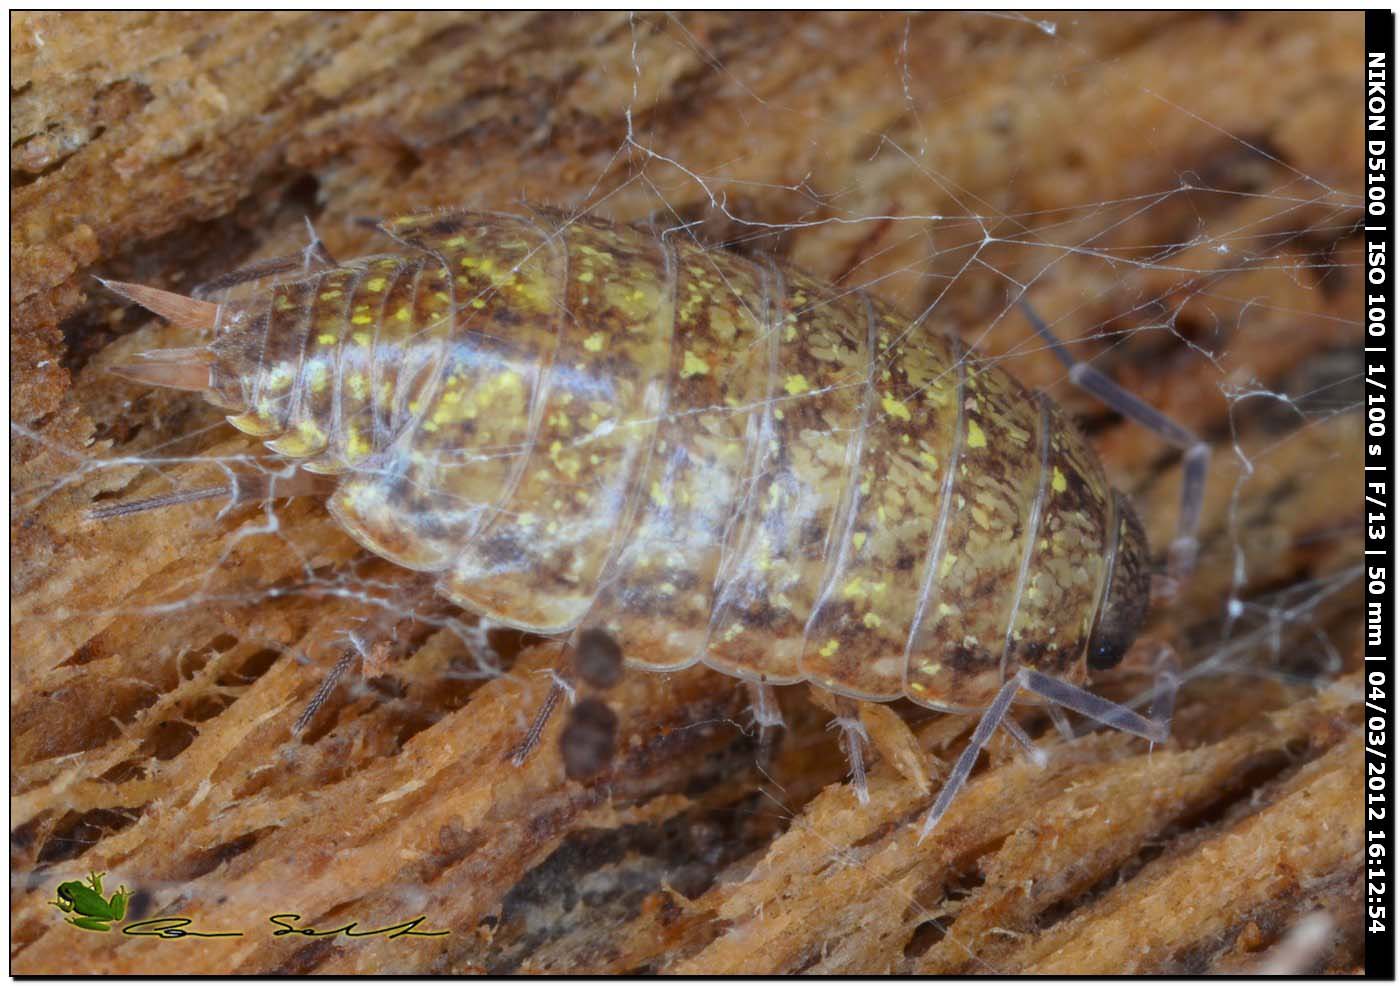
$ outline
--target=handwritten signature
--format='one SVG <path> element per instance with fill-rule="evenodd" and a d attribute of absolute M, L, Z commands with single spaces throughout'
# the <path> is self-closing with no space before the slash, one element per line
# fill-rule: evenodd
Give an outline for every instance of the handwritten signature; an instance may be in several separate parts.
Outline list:
<path fill-rule="evenodd" d="M 360 930 L 359 922 L 353 921 L 336 928 L 324 930 L 309 926 L 297 926 L 302 919 L 300 914 L 289 912 L 271 915 L 268 919 L 278 930 L 273 932 L 274 938 L 290 934 L 308 937 L 331 937 L 342 935 L 348 938 L 364 938 L 382 936 L 392 939 L 402 937 L 438 937 L 450 934 L 449 930 L 418 930 L 418 926 L 427 919 L 425 914 L 401 923 L 380 928 Z M 135 937 L 154 937 L 163 939 L 241 937 L 245 935 L 243 931 L 206 931 L 192 928 L 193 920 L 185 917 L 162 917 L 133 922 L 121 928 L 123 934 Z"/>

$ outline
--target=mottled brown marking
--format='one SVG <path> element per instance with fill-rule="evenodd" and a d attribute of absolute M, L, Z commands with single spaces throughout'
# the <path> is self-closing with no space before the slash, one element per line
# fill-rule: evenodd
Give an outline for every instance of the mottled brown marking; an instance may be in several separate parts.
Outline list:
<path fill-rule="evenodd" d="M 618 724 L 617 716 L 607 704 L 597 699 L 589 698 L 581 701 L 571 710 L 568 721 L 560 736 L 559 745 L 567 776 L 572 780 L 585 781 L 597 775 L 607 768 L 614 756 Z"/>
<path fill-rule="evenodd" d="M 593 687 L 604 689 L 611 688 L 621 680 L 623 665 L 623 654 L 615 638 L 606 631 L 596 627 L 586 629 L 579 634 L 574 652 L 574 665 L 580 679 Z"/>

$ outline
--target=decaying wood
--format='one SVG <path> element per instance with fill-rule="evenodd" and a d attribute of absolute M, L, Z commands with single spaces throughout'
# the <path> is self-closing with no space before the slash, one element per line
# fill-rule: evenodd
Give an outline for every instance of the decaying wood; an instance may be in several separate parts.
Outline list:
<path fill-rule="evenodd" d="M 1034 19 L 944 15 L 174 14 L 15 14 L 12 26 L 12 963 L 15 972 L 1155 972 L 1258 969 L 1301 921 L 1321 912 L 1332 928 L 1305 968 L 1344 971 L 1357 967 L 1361 852 L 1359 711 L 1360 420 L 1349 384 L 1359 344 L 1360 14 L 1076 15 L 1048 33 Z M 705 219 L 697 235 L 870 289 L 974 343 L 1082 416 L 1116 481 L 1137 496 L 1154 546 L 1170 540 L 1179 475 L 1176 456 L 1074 391 L 1006 305 L 1012 281 L 1102 369 L 1215 444 L 1199 574 L 1101 690 L 1124 699 L 1144 689 L 1153 645 L 1169 642 L 1194 670 L 1165 748 L 1102 733 L 1066 742 L 1032 710 L 1021 717 L 1051 757 L 1042 771 L 1000 740 L 933 837 L 919 845 L 916 823 L 972 722 L 896 706 L 863 713 L 874 742 L 869 806 L 856 803 L 825 711 L 798 688 L 780 696 L 789 727 L 771 764 L 762 762 L 738 683 L 701 669 L 665 676 L 630 673 L 606 697 L 621 719 L 617 760 L 587 784 L 565 780 L 553 722 L 537 755 L 517 770 L 506 761 L 546 688 L 552 651 L 497 632 L 484 639 L 414 577 L 363 554 L 310 499 L 227 510 L 205 502 L 94 524 L 83 517 L 96 504 L 221 482 L 223 464 L 256 452 L 195 395 L 151 391 L 103 371 L 141 351 L 188 341 L 99 288 L 96 275 L 182 292 L 240 265 L 302 249 L 308 216 L 336 257 L 377 248 L 358 219 L 447 204 L 513 210 L 525 200 L 668 226 Z M 176 915 L 241 937 L 172 941 L 79 931 L 47 904 L 57 885 L 95 869 L 136 890 L 129 919 Z M 421 914 L 443 938 L 274 938 L 268 916 L 285 911 L 318 928 L 388 926 Z M 303 735 L 290 726 L 356 630 L 379 644 Z M 503 653 L 506 674 L 486 674 L 483 640 Z"/>

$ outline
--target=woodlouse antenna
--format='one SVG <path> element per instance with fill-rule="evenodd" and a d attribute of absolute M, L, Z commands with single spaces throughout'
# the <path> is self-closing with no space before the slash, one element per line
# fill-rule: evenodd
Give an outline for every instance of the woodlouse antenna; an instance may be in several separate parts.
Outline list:
<path fill-rule="evenodd" d="M 178 327 L 191 330 L 213 332 L 216 325 L 219 308 L 217 304 L 200 300 L 149 286 L 96 278 L 104 287 L 166 319 Z"/>

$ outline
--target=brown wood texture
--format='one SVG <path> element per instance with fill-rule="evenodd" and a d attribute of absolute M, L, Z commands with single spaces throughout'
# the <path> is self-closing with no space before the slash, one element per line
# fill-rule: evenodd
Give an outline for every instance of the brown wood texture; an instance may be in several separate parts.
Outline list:
<path fill-rule="evenodd" d="M 1362 19 L 1360 14 L 827 15 L 21 13 L 11 23 L 11 776 L 12 968 L 15 973 L 442 972 L 1158 972 L 1259 970 L 1290 948 L 1298 922 L 1320 910 L 1329 930 L 1294 971 L 1353 971 L 1360 961 L 1360 248 Z M 1000 739 L 933 837 L 918 844 L 916 823 L 973 722 L 896 705 L 862 709 L 873 740 L 870 805 L 856 803 L 820 696 L 792 688 L 780 697 L 790 725 L 771 764 L 761 768 L 740 684 L 708 671 L 629 675 L 604 697 L 621 718 L 618 757 L 590 783 L 565 779 L 554 720 L 537 755 L 519 769 L 505 762 L 544 693 L 552 650 L 493 632 L 505 673 L 491 673 L 470 621 L 428 594 L 421 579 L 362 553 L 311 498 L 224 511 L 213 501 L 92 524 L 92 505 L 207 484 L 257 449 L 194 395 L 151 391 L 103 372 L 133 352 L 180 343 L 177 331 L 102 292 L 93 274 L 180 291 L 252 261 L 299 251 L 309 217 L 337 257 L 383 248 L 356 219 L 450 204 L 514 211 L 527 201 L 693 231 L 704 242 L 795 262 L 823 278 L 868 289 L 975 344 L 1080 417 L 1117 483 L 1134 494 L 1158 550 L 1171 538 L 1180 461 L 1168 448 L 1076 392 L 1007 302 L 1016 284 L 1085 358 L 1214 444 L 1199 574 L 1174 604 L 1156 608 L 1141 645 L 1096 687 L 1120 699 L 1140 693 L 1155 645 L 1168 642 L 1192 670 L 1166 747 L 1103 733 L 1066 742 L 1030 709 L 1021 719 L 1050 755 L 1040 771 Z M 80 931 L 48 904 L 58 884 L 95 869 L 135 890 L 129 920 L 185 915 L 195 929 L 244 931 L 241 937 L 170 940 Z M 371 642 L 369 658 L 300 737 L 291 724 L 353 631 Z M 279 911 L 319 928 L 389 926 L 421 914 L 446 937 L 273 937 Z"/>

